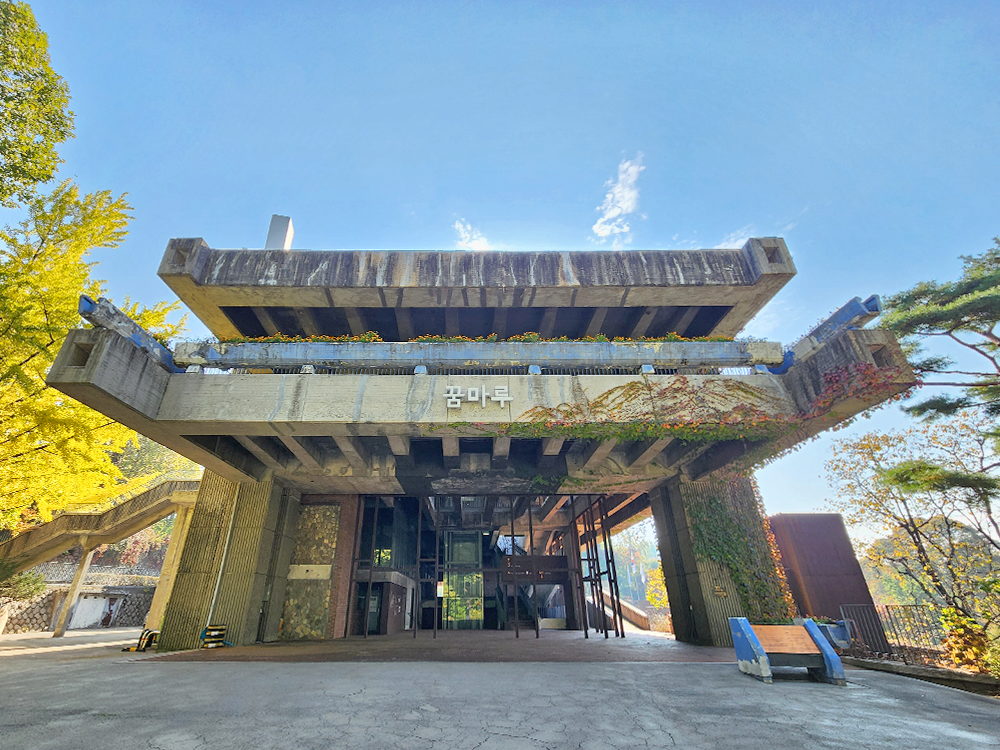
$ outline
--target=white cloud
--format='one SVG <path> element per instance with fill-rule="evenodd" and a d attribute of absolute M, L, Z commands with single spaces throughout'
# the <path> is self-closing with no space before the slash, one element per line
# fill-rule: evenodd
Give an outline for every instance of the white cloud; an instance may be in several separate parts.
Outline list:
<path fill-rule="evenodd" d="M 493 249 L 493 247 L 482 233 L 463 218 L 456 221 L 453 226 L 458 235 L 458 239 L 456 243 L 456 248 L 474 251 L 485 251 Z"/>
<path fill-rule="evenodd" d="M 640 173 L 646 168 L 641 164 L 642 154 L 638 153 L 634 160 L 622 160 L 618 167 L 618 180 L 608 180 L 605 186 L 608 190 L 602 204 L 596 210 L 601 212 L 601 216 L 591 229 L 598 239 L 590 238 L 598 244 L 604 244 L 608 238 L 612 238 L 612 247 L 616 250 L 632 242 L 631 229 L 627 217 L 638 209 L 639 193 L 637 183 Z"/>
<path fill-rule="evenodd" d="M 791 307 L 785 300 L 773 300 L 748 323 L 739 335 L 754 338 L 761 338 L 766 339 L 790 320 L 796 319 Z"/>
<path fill-rule="evenodd" d="M 724 236 L 723 240 L 713 249 L 738 249 L 742 247 L 748 239 L 756 233 L 756 227 L 751 224 L 739 229 Z"/>

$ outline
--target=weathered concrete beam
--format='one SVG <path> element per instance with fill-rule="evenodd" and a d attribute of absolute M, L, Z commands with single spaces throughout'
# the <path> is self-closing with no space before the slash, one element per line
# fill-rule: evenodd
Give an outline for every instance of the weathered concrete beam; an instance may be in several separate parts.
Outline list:
<path fill-rule="evenodd" d="M 562 505 L 571 498 L 567 495 L 551 495 L 546 498 L 539 512 L 540 519 L 544 522 L 549 522 Z"/>
<path fill-rule="evenodd" d="M 367 332 L 367 327 L 360 311 L 354 307 L 345 307 L 344 312 L 352 335 L 356 336 L 361 335 Z"/>
<path fill-rule="evenodd" d="M 653 440 L 637 441 L 630 446 L 627 452 L 628 462 L 627 470 L 631 471 L 637 470 L 646 466 L 659 456 L 663 451 L 674 439 L 669 437 Z"/>
<path fill-rule="evenodd" d="M 322 332 L 315 318 L 311 308 L 295 307 L 294 312 L 297 320 L 300 326 L 307 336 L 320 336 Z"/>
<path fill-rule="evenodd" d="M 496 334 L 498 338 L 502 339 L 507 337 L 507 309 L 502 307 L 498 307 L 494 309 L 493 324 L 493 328 L 492 333 Z"/>
<path fill-rule="evenodd" d="M 601 466 L 612 450 L 618 444 L 618 439 L 612 438 L 613 439 L 601 441 L 596 440 L 591 442 L 585 450 L 580 468 L 580 471 L 592 471 Z"/>
<path fill-rule="evenodd" d="M 181 374 L 170 375 L 163 367 L 161 362 L 131 340 L 114 331 L 106 329 L 71 330 L 47 375 L 47 384 L 232 481 L 254 481 L 263 475 L 265 467 L 248 453 L 245 459 L 235 455 L 222 455 L 182 432 L 163 426 L 157 419 L 157 414 L 170 378 Z"/>
<path fill-rule="evenodd" d="M 398 435 L 389 435 L 387 437 L 391 452 L 396 456 L 409 456 L 411 447 L 410 437 Z"/>
<path fill-rule="evenodd" d="M 386 342 L 370 343 L 331 343 L 317 342 L 274 344 L 252 343 L 234 344 L 182 342 L 175 347 L 174 360 L 179 366 L 198 365 L 226 369 L 235 367 L 246 368 L 293 367 L 308 364 L 316 366 L 383 367 L 390 363 L 399 367 L 422 365 L 429 367 L 499 367 L 535 365 L 546 366 L 600 366 L 636 367 L 646 364 L 668 367 L 714 367 L 725 368 L 782 363 L 784 354 L 778 342 L 621 342 L 587 343 L 582 342 L 494 343 L 471 342 L 450 344 Z"/>
<path fill-rule="evenodd" d="M 286 468 L 286 461 L 274 447 L 267 443 L 267 439 L 256 438 L 252 436 L 238 435 L 232 437 L 251 453 L 266 466 L 273 471 L 280 471 Z"/>
<path fill-rule="evenodd" d="M 300 437 L 279 435 L 278 438 L 306 468 L 316 472 L 322 472 L 324 468 L 325 458 L 320 450 L 313 446 L 308 437 Z"/>
<path fill-rule="evenodd" d="M 368 471 L 370 467 L 370 463 L 371 457 L 369 453 L 356 437 L 345 436 L 334 436 L 334 440 L 339 448 L 355 471 Z"/>
<path fill-rule="evenodd" d="M 399 336 L 402 340 L 408 340 L 415 337 L 411 312 L 409 308 L 396 307 L 394 311 L 396 319 Z"/>
<path fill-rule="evenodd" d="M 633 338 L 639 338 L 645 336 L 648 329 L 655 317 L 658 311 L 658 307 L 646 306 L 643 310 L 637 321 L 633 326 L 630 335 Z"/>
<path fill-rule="evenodd" d="M 546 338 L 551 337 L 555 326 L 558 309 L 557 307 L 549 307 L 545 308 L 539 328 L 540 328 L 539 333 L 541 337 Z"/>
<path fill-rule="evenodd" d="M 171 352 L 108 300 L 102 297 L 95 302 L 86 295 L 81 295 L 78 302 L 78 313 L 86 320 L 96 326 L 114 331 L 144 350 L 170 372 L 179 372 L 180 368 L 176 367 L 173 361 Z"/>
<path fill-rule="evenodd" d="M 281 332 L 279 328 L 274 321 L 267 310 L 263 307 L 252 307 L 252 311 L 267 334 L 273 336 Z"/>
<path fill-rule="evenodd" d="M 559 455 L 565 442 L 565 438 L 561 437 L 546 437 L 541 440 L 541 445 L 539 450 L 538 463 L 540 467 L 548 467 L 552 466 Z"/>
<path fill-rule="evenodd" d="M 606 317 L 608 309 L 607 307 L 597 307 L 594 311 L 585 331 L 585 336 L 597 336 L 600 332 Z"/>
<path fill-rule="evenodd" d="M 682 336 L 686 336 L 689 327 L 696 317 L 702 308 L 698 306 L 692 306 L 683 311 L 679 316 L 676 321 L 672 322 L 672 327 L 675 332 Z"/>
<path fill-rule="evenodd" d="M 493 439 L 493 445 L 492 462 L 493 468 L 504 468 L 508 464 L 511 441 L 511 437 L 497 437 Z"/>
<path fill-rule="evenodd" d="M 460 465 L 460 449 L 459 438 L 455 437 L 444 437 L 442 440 L 442 448 L 444 459 L 445 468 L 458 468 Z"/>

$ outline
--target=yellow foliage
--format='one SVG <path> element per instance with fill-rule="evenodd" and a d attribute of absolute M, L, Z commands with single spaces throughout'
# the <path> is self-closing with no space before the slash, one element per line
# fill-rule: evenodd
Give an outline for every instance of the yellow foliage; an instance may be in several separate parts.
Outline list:
<path fill-rule="evenodd" d="M 89 278 L 93 264 L 86 261 L 88 252 L 95 247 L 116 247 L 123 238 L 131 209 L 123 195 L 115 199 L 108 191 L 81 196 L 77 187 L 65 181 L 49 195 L 37 196 L 26 204 L 27 218 L 18 225 L 0 230 L 0 526 L 16 528 L 51 519 L 52 512 L 106 493 L 116 494 L 123 477 L 112 458 L 137 438 L 134 432 L 45 385 L 45 375 L 69 330 L 83 324 L 76 310 L 80 293 L 96 298 L 104 292 L 102 282 Z M 162 303 L 146 310 L 126 300 L 127 311 L 154 334 L 175 335 L 183 323 L 169 324 L 165 317 L 179 307 Z"/>

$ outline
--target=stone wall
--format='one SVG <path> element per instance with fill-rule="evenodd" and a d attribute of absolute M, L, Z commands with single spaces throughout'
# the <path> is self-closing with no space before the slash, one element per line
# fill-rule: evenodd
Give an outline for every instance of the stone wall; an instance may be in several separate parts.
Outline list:
<path fill-rule="evenodd" d="M 282 628 L 280 638 L 284 640 L 312 640 L 323 639 L 326 635 L 328 623 L 331 588 L 331 579 L 337 546 L 341 512 L 340 504 L 312 505 L 303 504 L 300 508 L 299 518 L 286 586 Z"/>
<path fill-rule="evenodd" d="M 53 622 L 58 608 L 64 599 L 69 586 L 54 585 L 47 588 L 45 592 L 30 600 L 20 601 L 0 600 L 0 608 L 7 602 L 7 623 L 2 629 L 3 634 L 44 631 L 49 629 Z M 124 600 L 117 611 L 111 627 L 140 627 L 144 624 L 155 590 L 155 586 L 108 586 L 104 587 L 86 586 L 81 590 L 81 596 L 85 595 L 123 596 Z"/>
<path fill-rule="evenodd" d="M 62 600 L 67 590 L 67 586 L 57 587 L 49 586 L 46 591 L 31 599 L 20 601 L 0 600 L 0 613 L 6 606 L 7 618 L 6 625 L 0 629 L 0 633 L 9 634 L 45 630 L 49 628 L 54 618 L 55 609 Z M 0 614 L 0 622 L 4 616 Z"/>

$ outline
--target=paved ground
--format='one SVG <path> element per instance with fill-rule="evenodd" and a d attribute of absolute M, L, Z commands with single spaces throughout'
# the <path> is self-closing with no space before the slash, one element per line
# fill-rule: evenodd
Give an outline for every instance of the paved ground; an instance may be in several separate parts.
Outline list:
<path fill-rule="evenodd" d="M 159 657 L 171 661 L 264 661 L 285 662 L 360 661 L 411 662 L 434 661 L 461 662 L 734 662 L 732 648 L 701 647 L 680 643 L 665 634 L 631 630 L 624 639 L 591 634 L 588 640 L 578 631 L 542 631 L 537 639 L 534 630 L 522 631 L 518 639 L 512 631 L 480 631 L 440 631 L 435 639 L 430 631 L 421 631 L 415 639 L 411 633 L 365 638 L 338 639 L 331 641 L 265 644 L 254 646 L 180 652 Z"/>
<path fill-rule="evenodd" d="M 122 653 L 108 641 L 134 641 L 137 629 L 86 633 L 74 632 L 60 643 L 41 637 L 0 636 L 0 747 L 9 750 L 87 747 L 180 750 L 240 748 L 373 748 L 510 750 L 556 748 L 592 749 L 658 747 L 713 748 L 972 748 L 1000 746 L 1000 701 L 889 674 L 848 669 L 848 687 L 840 688 L 787 676 L 768 686 L 738 672 L 734 663 L 573 661 L 538 663 L 367 661 L 180 661 Z"/>

